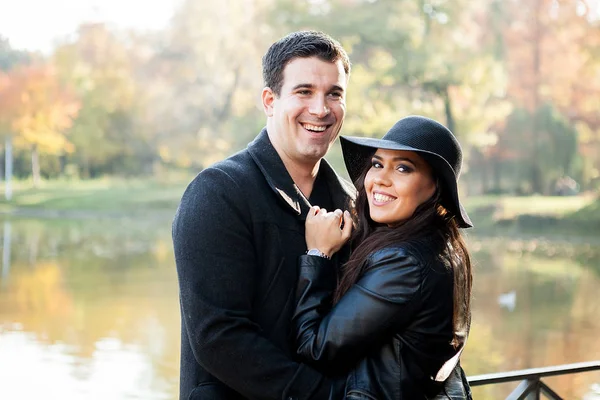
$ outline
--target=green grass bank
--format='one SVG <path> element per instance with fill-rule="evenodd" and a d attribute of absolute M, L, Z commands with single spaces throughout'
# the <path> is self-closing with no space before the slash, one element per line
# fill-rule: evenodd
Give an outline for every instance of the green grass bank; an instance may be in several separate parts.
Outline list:
<path fill-rule="evenodd" d="M 112 178 L 86 181 L 46 181 L 38 188 L 33 188 L 30 182 L 16 182 L 13 186 L 13 198 L 8 202 L 4 197 L 4 184 L 0 185 L 0 213 L 6 215 L 49 218 L 77 218 L 143 216 L 169 218 L 173 216 L 189 178 L 182 178 L 166 180 L 128 180 Z M 512 197 L 500 196 L 473 196 L 465 198 L 465 205 L 478 232 L 504 234 L 519 233 L 563 233 L 600 234 L 600 196 L 593 193 L 569 197 L 549 196 Z"/>

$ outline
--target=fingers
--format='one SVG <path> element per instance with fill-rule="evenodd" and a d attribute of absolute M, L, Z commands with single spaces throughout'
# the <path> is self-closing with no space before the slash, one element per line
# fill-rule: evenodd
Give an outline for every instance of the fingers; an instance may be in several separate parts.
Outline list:
<path fill-rule="evenodd" d="M 323 223 L 319 221 L 327 221 L 330 223 L 336 224 L 341 229 L 343 221 L 347 218 L 349 218 L 349 214 L 346 210 L 345 212 L 340 209 L 337 209 L 331 212 L 327 212 L 326 208 L 321 208 L 318 206 L 312 206 L 309 211 L 307 216 L 307 220 L 313 220 L 316 222 Z M 345 213 L 348 213 L 348 217 L 346 217 Z"/>
<path fill-rule="evenodd" d="M 333 214 L 339 218 L 341 217 L 343 213 L 342 210 L 338 209 L 337 208 L 334 212 L 333 210 Z"/>
<path fill-rule="evenodd" d="M 331 227 L 331 229 L 339 229 L 341 234 L 346 238 L 349 237 L 353 227 L 351 215 L 348 211 L 342 211 L 341 209 L 337 209 L 331 212 L 327 212 L 327 210 L 318 206 L 312 206 L 307 216 L 307 225 L 317 225 L 325 229 L 330 229 L 324 227 Z"/>
<path fill-rule="evenodd" d="M 353 223 L 352 218 L 350 213 L 346 210 L 345 212 L 344 210 L 343 217 L 344 223 L 342 231 L 342 237 L 344 240 L 348 240 L 350 238 L 353 226 Z"/>
<path fill-rule="evenodd" d="M 316 206 L 311 206 L 307 215 L 307 220 L 311 219 L 324 211 L 326 212 L 326 210 L 322 209 L 318 206 L 314 205 Z"/>

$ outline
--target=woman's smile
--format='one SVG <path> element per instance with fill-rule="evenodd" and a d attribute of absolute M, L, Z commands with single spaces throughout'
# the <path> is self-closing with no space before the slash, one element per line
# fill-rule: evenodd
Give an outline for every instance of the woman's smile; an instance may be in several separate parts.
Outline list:
<path fill-rule="evenodd" d="M 384 192 L 374 191 L 373 194 L 373 204 L 377 206 L 381 206 L 386 205 L 392 202 L 397 199 L 396 197 Z"/>

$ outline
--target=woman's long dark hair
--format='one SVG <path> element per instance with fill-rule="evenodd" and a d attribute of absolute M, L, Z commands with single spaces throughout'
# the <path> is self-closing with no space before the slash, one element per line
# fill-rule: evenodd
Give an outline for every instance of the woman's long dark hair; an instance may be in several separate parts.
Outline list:
<path fill-rule="evenodd" d="M 470 303 L 472 284 L 472 275 L 470 257 L 465 243 L 456 221 L 440 203 L 443 189 L 439 182 L 433 196 L 418 207 L 410 218 L 392 227 L 377 223 L 370 218 L 369 206 L 364 183 L 365 177 L 371 166 L 370 158 L 369 163 L 355 183 L 358 193 L 354 213 L 356 227 L 350 240 L 352 252 L 348 262 L 343 266 L 341 276 L 334 295 L 334 303 L 338 302 L 341 298 L 366 271 L 366 259 L 373 252 L 392 245 L 425 237 L 438 237 L 443 244 L 440 254 L 453 271 L 453 317 L 454 337 L 452 344 L 456 347 L 464 340 L 464 336 L 468 332 L 470 321 Z"/>

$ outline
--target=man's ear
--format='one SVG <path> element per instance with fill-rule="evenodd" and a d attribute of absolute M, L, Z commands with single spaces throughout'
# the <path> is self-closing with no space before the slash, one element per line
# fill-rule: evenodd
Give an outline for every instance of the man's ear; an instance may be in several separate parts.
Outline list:
<path fill-rule="evenodd" d="M 262 92 L 262 99 L 263 107 L 265 114 L 269 117 L 273 116 L 273 105 L 275 98 L 275 94 L 271 88 L 267 87 L 265 87 Z"/>

